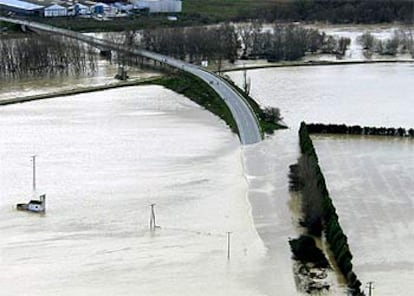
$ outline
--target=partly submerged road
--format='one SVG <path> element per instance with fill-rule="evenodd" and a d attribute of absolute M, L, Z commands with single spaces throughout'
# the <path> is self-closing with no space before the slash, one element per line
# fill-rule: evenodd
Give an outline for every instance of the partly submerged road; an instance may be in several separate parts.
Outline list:
<path fill-rule="evenodd" d="M 236 122 L 239 132 L 241 143 L 245 145 L 253 144 L 261 141 L 262 138 L 258 121 L 253 111 L 241 95 L 221 77 L 215 74 L 192 64 L 163 55 L 148 51 L 139 49 L 132 49 L 114 43 L 110 41 L 84 35 L 84 34 L 35 22 L 3 17 L 0 17 L 0 21 L 3 21 L 18 24 L 29 27 L 33 29 L 57 34 L 80 40 L 99 47 L 115 50 L 119 50 L 150 59 L 159 62 L 195 75 L 210 85 L 219 95 L 225 102 L 229 108 Z"/>

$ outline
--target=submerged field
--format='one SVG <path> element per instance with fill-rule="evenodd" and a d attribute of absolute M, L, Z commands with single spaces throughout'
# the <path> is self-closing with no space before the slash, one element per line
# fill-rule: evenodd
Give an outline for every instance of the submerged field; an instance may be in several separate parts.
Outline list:
<path fill-rule="evenodd" d="M 312 136 L 331 195 L 334 200 L 343 227 L 347 233 L 354 258 L 355 271 L 363 282 L 374 281 L 377 288 L 374 295 L 406 295 L 407 291 L 414 291 L 414 284 L 411 280 L 414 276 L 414 215 L 414 178 L 412 174 L 414 170 L 414 143 L 412 139 L 380 137 L 340 136 L 321 136 Z"/>
<path fill-rule="evenodd" d="M 260 214 L 268 211 L 273 213 L 272 221 L 285 221 L 284 227 L 288 230 L 292 213 L 286 214 L 286 205 L 292 201 L 288 189 L 288 166 L 296 162 L 299 152 L 297 129 L 301 121 L 312 122 L 355 124 L 377 126 L 404 127 L 409 128 L 414 126 L 412 115 L 413 66 L 405 64 L 311 67 L 296 67 L 280 69 L 255 70 L 246 72 L 252 83 L 252 96 L 262 104 L 279 107 L 289 129 L 282 131 L 255 147 L 247 149 L 250 154 L 250 168 L 258 167 L 256 177 L 250 181 L 249 197 L 252 201 L 253 212 L 257 228 L 266 244 L 281 236 L 280 229 L 262 225 L 264 220 Z M 409 280 L 413 275 L 412 249 L 414 245 L 412 228 L 413 206 L 413 180 L 411 176 L 414 166 L 414 145 L 412 140 L 396 138 L 371 138 L 358 141 L 354 138 L 325 138 L 332 142 L 323 148 L 323 143 L 315 138 L 315 144 L 333 201 L 340 217 L 340 222 L 349 238 L 355 271 L 365 286 L 367 281 L 376 281 L 375 295 L 394 296 L 413 294 L 414 288 Z M 230 77 L 241 85 L 243 75 L 242 71 L 229 73 Z M 260 166 L 260 157 L 266 160 L 265 164 Z M 344 173 L 340 165 L 336 168 L 337 162 L 342 162 Z M 346 195 L 337 197 L 337 193 Z M 293 208 L 293 215 L 297 214 Z"/>
<path fill-rule="evenodd" d="M 182 96 L 158 86 L 139 86 L 0 107 L 0 232 L 0 284 L 2 296 L 22 295 L 178 295 L 266 295 L 261 281 L 272 284 L 268 276 L 273 268 L 262 243 L 255 230 L 246 196 L 247 186 L 241 162 L 241 152 L 238 139 L 219 119 Z M 47 193 L 47 210 L 45 216 L 16 211 L 14 204 L 32 199 L 31 187 L 32 175 L 30 157 L 37 154 L 37 174 L 39 194 Z M 148 230 L 150 203 L 156 203 L 157 224 L 162 226 L 154 234 Z M 226 231 L 232 231 L 231 262 L 226 259 Z"/>

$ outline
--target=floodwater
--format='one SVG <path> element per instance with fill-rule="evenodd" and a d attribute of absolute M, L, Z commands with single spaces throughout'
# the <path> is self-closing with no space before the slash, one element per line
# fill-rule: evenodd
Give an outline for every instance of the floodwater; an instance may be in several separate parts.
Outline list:
<path fill-rule="evenodd" d="M 132 87 L 9 106 L 0 107 L 0 227 L 2 238 L 0 242 L 0 295 L 58 295 L 297 295 L 288 240 L 298 234 L 288 187 L 288 166 L 296 161 L 298 154 L 297 130 L 300 121 L 413 127 L 412 112 L 413 74 L 414 66 L 409 64 L 363 65 L 300 67 L 247 71 L 252 81 L 252 96 L 262 104 L 279 107 L 289 128 L 279 132 L 258 144 L 240 148 L 238 140 L 220 120 L 179 95 L 157 86 Z M 409 242 L 401 252 L 394 251 L 391 263 L 382 265 L 381 256 L 386 253 L 391 244 L 385 242 L 382 250 L 376 253 L 366 241 L 385 241 L 386 235 L 380 239 L 357 223 L 344 223 L 345 232 L 367 238 L 350 241 L 356 270 L 363 282 L 376 281 L 375 295 L 402 295 L 392 290 L 396 283 L 408 293 L 414 290 L 408 283 L 413 274 L 411 262 L 406 260 L 413 244 Z M 15 211 L 14 204 L 31 199 L 31 168 L 30 157 L 37 154 L 38 193 L 47 193 L 47 214 L 42 216 Z M 21 84 L 0 84 L 0 99 L 60 89 L 63 82 L 29 82 Z M 152 234 L 148 229 L 150 203 L 156 203 L 157 223 L 162 227 Z M 343 289 L 330 274 L 333 285 L 330 295 L 344 295 Z M 391 226 L 394 240 L 408 236 L 401 227 Z M 231 261 L 227 260 L 226 231 L 231 231 Z M 99 76 L 102 83 L 112 80 L 113 71 Z M 241 72 L 233 72 L 229 75 L 240 84 L 243 76 Z M 377 221 L 382 217 L 372 210 L 367 218 Z M 96 83 L 80 79 L 76 84 L 88 85 Z M 379 272 L 373 272 L 379 265 L 385 267 Z M 380 225 L 390 222 L 390 214 Z M 379 172 L 389 175 L 385 166 Z M 334 179 L 327 184 L 335 189 Z M 399 270 L 406 271 L 401 279 Z"/>
<path fill-rule="evenodd" d="M 288 190 L 288 165 L 295 163 L 299 155 L 297 130 L 301 121 L 312 122 L 358 124 L 363 125 L 414 128 L 413 110 L 414 76 L 414 64 L 371 64 L 369 65 L 346 65 L 263 69 L 248 71 L 247 75 L 251 78 L 252 86 L 251 95 L 262 104 L 279 107 L 289 129 L 280 131 L 260 144 L 246 149 L 246 155 L 248 172 L 256 176 L 249 185 L 249 198 L 252 202 L 253 215 L 258 231 L 266 245 L 272 245 L 280 235 L 284 236 L 291 232 L 287 221 L 291 217 L 286 208 L 291 199 Z M 339 213 L 348 213 L 348 215 L 340 215 L 340 220 L 350 239 L 349 243 L 354 256 L 353 262 L 357 273 L 365 285 L 369 281 L 376 281 L 375 295 L 406 295 L 414 293 L 414 284 L 409 279 L 414 277 L 414 270 L 412 262 L 412 220 L 414 209 L 412 196 L 413 186 L 409 179 L 399 180 L 396 176 L 406 177 L 413 168 L 413 140 L 403 140 L 402 145 L 398 140 L 387 139 L 396 146 L 382 144 L 378 150 L 373 150 L 373 142 L 366 142 L 366 147 L 355 156 L 363 165 L 365 157 L 370 166 L 356 175 L 361 177 L 358 184 L 363 183 L 367 174 L 372 174 L 376 181 L 369 186 L 357 188 L 359 194 L 350 200 L 349 194 L 355 191 L 340 190 L 345 182 L 349 188 L 354 185 L 347 182 L 349 170 L 342 176 L 341 167 L 329 161 L 337 156 L 334 151 L 339 144 L 335 142 L 335 146 L 326 145 L 324 150 L 318 153 L 324 168 L 330 165 L 327 179 L 328 189 L 333 189 L 332 196 Z M 358 201 L 367 197 L 377 200 L 366 201 L 364 205 L 371 206 L 376 203 L 381 211 L 370 210 L 364 212 L 365 207 L 358 208 Z M 381 191 L 382 186 L 374 189 L 374 184 L 379 184 L 378 175 L 382 176 L 381 181 L 392 175 L 386 185 L 388 191 Z M 228 75 L 241 86 L 243 77 L 243 72 L 232 72 Z M 400 193 L 392 196 L 389 202 L 387 193 L 393 190 Z M 348 207 L 352 202 L 352 209 L 361 211 L 360 215 L 353 213 Z M 348 169 L 352 166 L 350 161 L 341 159 Z M 400 205 L 388 213 L 386 209 L 396 204 Z M 329 151 L 325 163 L 323 151 Z M 361 227 L 368 221 L 374 221 L 375 225 L 371 224 Z M 398 221 L 398 214 L 404 215 Z M 354 146 L 350 145 L 350 155 Z M 383 232 L 373 230 L 383 229 Z M 359 146 L 364 147 L 363 141 Z M 390 257 L 383 257 L 389 253 Z M 402 248 L 398 247 L 407 244 Z"/>
<path fill-rule="evenodd" d="M 63 75 L 51 78 L 37 77 L 32 77 L 21 80 L 11 79 L 7 81 L 0 81 L 0 100 L 26 96 L 37 95 L 60 91 L 73 89 L 77 88 L 112 84 L 119 81 L 114 78 L 117 73 L 117 65 L 101 58 L 97 60 L 96 72 L 89 72 L 82 74 L 77 77 L 73 75 Z M 143 79 L 158 75 L 157 73 L 146 70 L 142 71 L 136 68 L 128 68 L 128 74 L 131 78 L 138 79 Z"/>
<path fill-rule="evenodd" d="M 238 139 L 219 119 L 182 96 L 157 86 L 140 86 L 0 107 L 0 231 L 0 279 L 1 295 L 256 295 L 276 295 L 279 280 L 272 277 L 271 270 L 278 269 L 254 227 L 250 205 L 247 199 L 247 184 L 243 169 L 242 154 Z M 32 196 L 31 190 L 32 174 L 30 157 L 37 154 L 37 182 L 38 194 L 47 193 L 47 211 L 44 216 L 15 211 L 15 203 L 28 201 Z M 157 224 L 162 227 L 151 234 L 148 228 L 151 203 L 156 203 Z M 231 260 L 227 261 L 227 247 L 226 233 L 231 232 Z"/>
<path fill-rule="evenodd" d="M 412 173 L 414 169 L 414 143 L 413 139 L 374 137 L 315 136 L 314 141 L 327 182 L 343 227 L 347 233 L 354 258 L 355 271 L 363 282 L 374 281 L 375 295 L 410 295 L 414 289 L 414 284 L 411 280 L 414 276 L 414 195 L 414 178 Z"/>
<path fill-rule="evenodd" d="M 351 60 L 355 61 L 362 60 L 367 60 L 363 53 L 363 46 L 359 43 L 358 38 L 365 33 L 370 33 L 375 39 L 384 41 L 392 39 L 395 34 L 401 32 L 409 34 L 410 30 L 413 30 L 413 27 L 401 25 L 402 26 L 386 25 L 381 26 L 375 25 L 370 26 L 368 25 L 360 25 L 362 26 L 352 25 L 349 26 L 345 25 L 340 26 L 334 25 L 325 25 L 319 26 L 309 25 L 308 27 L 319 29 L 320 31 L 332 36 L 349 38 L 351 42 L 342 60 Z M 409 59 L 411 58 L 410 54 L 406 53 L 404 54 L 399 54 L 394 57 L 392 57 L 385 55 L 373 54 L 372 59 L 387 59 L 391 58 L 396 59 Z M 336 60 L 335 55 L 314 55 L 306 58 L 306 59 L 319 60 Z"/>

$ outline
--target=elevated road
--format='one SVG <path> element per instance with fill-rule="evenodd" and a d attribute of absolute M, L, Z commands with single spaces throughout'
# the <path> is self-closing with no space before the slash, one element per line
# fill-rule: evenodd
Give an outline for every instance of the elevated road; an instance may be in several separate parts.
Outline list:
<path fill-rule="evenodd" d="M 192 74 L 198 77 L 207 83 L 218 93 L 228 106 L 236 122 L 239 132 L 241 143 L 245 145 L 253 144 L 261 141 L 262 139 L 258 121 L 253 111 L 241 95 L 222 78 L 214 73 L 201 68 L 195 65 L 163 55 L 140 49 L 133 49 L 111 42 L 112 41 L 97 38 L 69 30 L 54 27 L 40 23 L 23 20 L 4 17 L 0 17 L 0 21 L 18 24 L 32 29 L 56 34 L 80 40 L 103 49 L 108 49 L 126 52 L 135 55 L 147 58 L 170 66 Z"/>

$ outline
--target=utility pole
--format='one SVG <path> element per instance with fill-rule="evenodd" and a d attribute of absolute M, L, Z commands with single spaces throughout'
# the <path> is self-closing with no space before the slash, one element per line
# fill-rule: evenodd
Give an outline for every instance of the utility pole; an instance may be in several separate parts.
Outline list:
<path fill-rule="evenodd" d="M 227 232 L 227 260 L 230 260 L 230 251 L 231 247 L 230 238 L 231 232 Z"/>
<path fill-rule="evenodd" d="M 372 292 L 374 289 L 373 282 L 371 281 L 367 283 L 368 291 L 368 296 L 372 296 L 373 295 Z"/>
<path fill-rule="evenodd" d="M 32 164 L 33 168 L 32 167 L 33 173 L 33 178 L 32 182 L 33 190 L 34 194 L 36 191 L 36 155 L 32 155 L 34 156 L 31 156 L 32 160 Z"/>
<path fill-rule="evenodd" d="M 156 228 L 160 228 L 160 226 L 156 225 L 155 210 L 155 208 L 154 210 L 156 204 L 155 203 L 150 205 L 151 209 L 150 220 L 150 231 L 155 231 Z"/>

